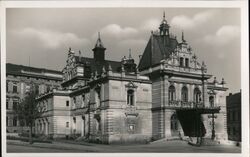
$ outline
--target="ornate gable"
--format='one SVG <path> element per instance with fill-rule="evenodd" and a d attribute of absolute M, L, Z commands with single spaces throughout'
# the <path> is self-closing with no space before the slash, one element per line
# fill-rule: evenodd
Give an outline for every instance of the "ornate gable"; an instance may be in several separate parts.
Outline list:
<path fill-rule="evenodd" d="M 134 89 L 138 87 L 138 86 L 135 85 L 134 82 L 130 81 L 129 83 L 125 85 L 127 88 Z"/>

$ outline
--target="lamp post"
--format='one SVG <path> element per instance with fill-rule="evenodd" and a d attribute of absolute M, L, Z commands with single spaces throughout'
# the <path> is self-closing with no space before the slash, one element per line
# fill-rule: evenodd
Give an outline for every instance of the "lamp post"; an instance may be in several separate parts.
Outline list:
<path fill-rule="evenodd" d="M 202 109 L 205 108 L 205 91 L 204 78 L 204 74 L 206 71 L 206 66 L 204 62 L 203 60 L 201 68 L 202 77 L 201 81 L 202 79 L 202 107 L 201 105 Z M 199 122 L 200 139 L 199 144 L 200 146 L 202 143 L 202 133 L 203 135 L 202 130 L 201 126 L 202 126 L 200 121 Z"/>
<path fill-rule="evenodd" d="M 216 114 L 215 116 L 213 112 L 212 115 L 208 115 L 208 118 L 212 118 L 212 132 L 211 139 L 214 140 L 215 138 L 215 123 L 214 119 L 217 118 Z"/>

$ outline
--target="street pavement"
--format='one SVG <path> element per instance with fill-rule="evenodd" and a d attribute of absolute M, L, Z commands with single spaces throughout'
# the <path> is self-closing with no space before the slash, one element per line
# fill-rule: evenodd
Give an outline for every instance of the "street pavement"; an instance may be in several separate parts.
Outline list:
<path fill-rule="evenodd" d="M 80 152 L 85 153 L 139 153 L 145 153 L 149 152 L 154 153 L 241 153 L 241 148 L 236 146 L 228 145 L 224 145 L 204 146 L 198 147 L 189 145 L 186 141 L 175 140 L 171 141 L 167 141 L 165 140 L 153 142 L 149 144 L 117 145 L 112 145 L 96 144 L 83 142 L 65 141 L 55 141 L 51 144 L 45 143 L 35 143 L 31 145 L 27 143 L 13 140 L 7 140 L 7 153 L 19 153 L 17 152 L 24 153 L 35 153 L 33 152 L 42 153 L 61 153 L 65 152 L 80 153 Z"/>

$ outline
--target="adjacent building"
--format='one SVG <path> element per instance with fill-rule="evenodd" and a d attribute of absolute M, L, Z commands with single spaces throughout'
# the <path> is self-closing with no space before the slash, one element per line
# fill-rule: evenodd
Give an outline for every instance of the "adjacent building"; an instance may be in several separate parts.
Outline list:
<path fill-rule="evenodd" d="M 14 111 L 20 101 L 25 98 L 27 91 L 28 93 L 31 89 L 32 85 L 36 93 L 39 94 L 48 92 L 54 88 L 58 88 L 59 87 L 62 80 L 62 73 L 58 71 L 51 70 L 32 67 L 7 63 L 6 66 L 6 108 L 7 114 L 6 121 L 7 129 L 7 133 L 19 133 L 23 132 L 28 131 L 28 127 L 26 127 L 26 124 L 21 124 L 16 115 Z"/>
<path fill-rule="evenodd" d="M 241 142 L 241 92 L 239 92 L 234 94 L 230 93 L 226 98 L 227 108 L 227 116 L 228 114 L 227 121 L 227 126 L 228 138 L 230 141 Z"/>
<path fill-rule="evenodd" d="M 225 92 L 226 90 L 224 78 L 219 82 L 215 77 L 211 82 L 212 75 L 207 73 L 207 68 L 204 62 L 200 63 L 185 38 L 183 33 L 180 43 L 176 37 L 170 34 L 169 26 L 167 21 L 164 16 L 158 31 L 152 33 L 137 67 L 130 53 L 128 57 L 121 58 L 121 61 L 111 61 L 105 59 L 105 48 L 99 35 L 96 43 L 93 49 L 94 58 L 89 58 L 82 56 L 81 52 L 77 54 L 69 48 L 66 64 L 63 70 L 63 81 L 60 88 L 51 91 L 47 93 L 42 94 L 37 97 L 42 114 L 41 118 L 36 120 L 36 134 L 43 135 L 53 138 L 85 138 L 91 141 L 105 143 L 138 143 L 165 138 L 180 138 L 187 137 L 194 139 L 193 137 L 201 137 L 222 142 L 227 140 L 227 126 L 226 101 Z"/>

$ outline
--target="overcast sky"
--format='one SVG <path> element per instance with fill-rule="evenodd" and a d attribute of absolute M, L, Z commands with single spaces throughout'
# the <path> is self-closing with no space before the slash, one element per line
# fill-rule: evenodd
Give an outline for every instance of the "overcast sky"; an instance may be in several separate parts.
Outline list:
<path fill-rule="evenodd" d="M 145 47 L 149 39 L 151 30 L 157 30 L 162 19 L 163 10 L 166 12 L 166 18 L 171 27 L 170 32 L 175 35 L 180 42 L 181 32 L 184 29 L 185 38 L 190 45 L 200 61 L 204 60 L 208 68 L 208 73 L 216 76 L 219 81 L 224 77 L 230 92 L 238 92 L 240 89 L 240 15 L 240 9 L 234 9 L 180 8 L 133 8 L 128 9 L 122 8 L 110 9 L 106 8 L 70 9 L 13 9 L 7 9 L 7 62 L 24 65 L 28 65 L 30 55 L 30 66 L 60 70 L 65 66 L 68 48 L 71 47 L 77 55 L 80 49 L 85 57 L 92 57 L 92 50 L 97 38 L 97 32 L 101 31 L 101 38 L 106 48 L 106 59 L 120 61 L 123 55 L 128 55 L 130 47 L 132 51 L 132 55 L 138 63 L 138 56 L 143 53 Z"/>

